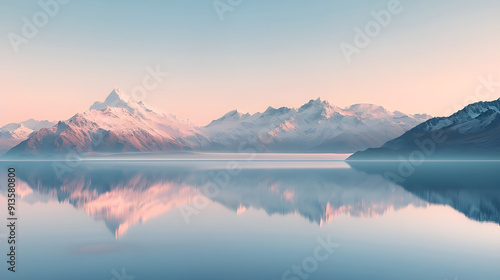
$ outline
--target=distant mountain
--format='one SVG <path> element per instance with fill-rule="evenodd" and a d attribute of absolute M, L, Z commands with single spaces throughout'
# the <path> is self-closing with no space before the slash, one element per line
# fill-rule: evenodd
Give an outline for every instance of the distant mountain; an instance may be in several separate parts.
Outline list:
<path fill-rule="evenodd" d="M 162 151 L 181 150 L 186 147 L 191 148 L 200 146 L 204 139 L 196 128 L 186 122 L 178 120 L 175 116 L 161 112 L 150 107 L 141 102 L 134 102 L 119 90 L 115 89 L 109 95 L 104 102 L 95 102 L 87 112 L 80 113 L 65 121 L 61 121 L 52 127 L 44 128 L 35 133 L 8 152 L 6 156 L 51 154 L 73 150 L 81 152 L 116 152 L 139 151 Z"/>
<path fill-rule="evenodd" d="M 379 148 L 366 149 L 366 151 L 358 152 L 351 156 L 348 160 L 397 159 L 409 159 L 412 154 L 414 158 L 423 155 L 427 159 L 500 159 L 500 110 L 500 99 L 489 102 L 478 102 L 467 106 L 463 109 L 448 117 L 443 117 L 433 118 L 419 125 L 400 136 L 386 143 Z"/>
<path fill-rule="evenodd" d="M 40 121 L 31 119 L 18 123 L 10 123 L 0 128 L 0 139 L 26 139 L 32 132 L 37 131 L 43 128 L 52 126 L 56 123 L 50 121 L 44 120 Z"/>
<path fill-rule="evenodd" d="M 310 101 L 297 109 L 282 107 L 277 109 L 270 106 L 264 113 L 242 114 L 235 110 L 212 122 L 201 130 L 210 141 L 209 150 L 230 151 L 252 147 L 258 151 L 287 152 L 333 152 L 344 153 L 353 152 L 371 147 L 379 146 L 389 139 L 396 137 L 431 117 L 427 115 L 407 115 L 400 112 L 390 112 L 382 107 L 370 104 L 359 104 L 344 108 L 333 106 L 327 102 L 319 99 Z"/>
<path fill-rule="evenodd" d="M 0 128 L 0 155 L 4 153 L 22 141 L 28 138 L 30 134 L 39 130 L 43 128 L 52 126 L 56 123 L 45 120 L 40 121 L 32 119 L 31 119 L 18 123 L 10 123 Z"/>
<path fill-rule="evenodd" d="M 53 155 L 71 150 L 87 153 L 100 152 L 114 153 L 123 152 L 146 152 L 191 150 L 217 152 L 235 152 L 248 151 L 250 147 L 259 152 L 321 152 L 346 153 L 377 146 L 397 136 L 431 117 L 427 115 L 407 115 L 400 112 L 390 112 L 382 107 L 370 104 L 358 104 L 342 109 L 319 99 L 310 101 L 297 109 L 284 107 L 277 109 L 270 107 L 263 113 L 247 114 L 232 111 L 204 127 L 197 127 L 187 122 L 179 120 L 173 115 L 161 112 L 141 102 L 135 102 L 118 89 L 114 89 L 103 102 L 95 102 L 86 112 L 80 113 L 65 121 L 61 121 L 55 125 L 41 129 L 9 151 L 6 155 L 15 157 L 30 155 Z"/>

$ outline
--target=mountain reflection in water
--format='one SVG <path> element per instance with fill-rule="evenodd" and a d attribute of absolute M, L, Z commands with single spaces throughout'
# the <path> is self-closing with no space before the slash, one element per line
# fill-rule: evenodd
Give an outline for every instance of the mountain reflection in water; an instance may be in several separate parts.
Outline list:
<path fill-rule="evenodd" d="M 220 186 L 219 191 L 209 199 L 239 214 L 250 208 L 263 210 L 269 215 L 278 214 L 283 215 L 298 214 L 319 226 L 332 222 L 339 214 L 371 218 L 412 205 L 416 207 L 426 207 L 429 203 L 448 205 L 474 220 L 500 223 L 500 192 L 497 187 L 500 175 L 496 171 L 500 165 L 495 163 L 471 164 L 456 164 L 424 165 L 398 185 L 391 183 L 383 178 L 387 170 L 397 172 L 397 166 L 377 164 L 351 164 L 353 168 L 291 169 L 242 169 L 235 175 L 229 175 L 224 168 L 212 169 L 210 162 L 206 162 L 204 168 L 170 162 L 119 162 L 115 163 L 95 162 L 85 162 L 58 178 L 49 162 L 18 163 L 16 167 L 20 181 L 18 192 L 29 202 L 35 202 L 43 197 L 69 203 L 96 219 L 103 221 L 116 238 L 120 238 L 133 226 L 147 221 L 184 205 L 192 205 L 199 196 L 207 197 L 204 192 L 207 186 Z M 41 195 L 29 197 L 32 192 Z"/>

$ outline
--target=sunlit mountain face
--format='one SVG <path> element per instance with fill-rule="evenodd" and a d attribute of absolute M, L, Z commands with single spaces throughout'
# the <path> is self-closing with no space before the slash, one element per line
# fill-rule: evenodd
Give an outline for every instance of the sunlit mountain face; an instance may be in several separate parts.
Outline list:
<path fill-rule="evenodd" d="M 384 178 L 384 174 L 361 166 L 336 168 L 325 166 L 320 169 L 268 169 L 246 168 L 238 171 L 237 175 L 228 174 L 224 168 L 215 169 L 209 164 L 202 168 L 190 166 L 186 163 L 143 163 L 124 162 L 115 164 L 105 163 L 82 164 L 59 177 L 49 163 L 25 163 L 19 169 L 18 175 L 21 180 L 19 191 L 24 200 L 34 203 L 48 199 L 70 204 L 97 220 L 102 220 L 117 239 L 125 235 L 131 227 L 150 221 L 168 212 L 177 211 L 179 215 L 201 211 L 200 205 L 209 201 L 220 205 L 237 214 L 242 214 L 249 209 L 263 210 L 268 215 L 298 215 L 318 226 L 334 223 L 336 218 L 346 216 L 365 218 L 375 218 L 410 206 L 424 209 L 430 204 L 448 205 L 473 220 L 500 223 L 500 193 L 486 186 L 487 182 L 498 182 L 498 178 L 480 176 L 472 177 L 473 171 L 466 173 L 468 180 L 455 176 L 429 174 L 430 168 L 416 174 L 398 185 Z M 457 178 L 444 181 L 439 178 Z M 452 190 L 446 186 L 454 186 Z"/>
<path fill-rule="evenodd" d="M 5 158 L 54 158 L 56 153 L 59 157 L 69 150 L 86 154 L 101 153 L 151 152 L 182 151 L 241 152 L 245 146 L 251 146 L 261 152 L 323 152 L 350 153 L 379 146 L 391 139 L 400 135 L 429 118 L 426 114 L 409 115 L 398 111 L 391 112 L 380 106 L 369 104 L 356 104 L 346 108 L 337 107 L 319 99 L 311 100 L 298 108 L 281 107 L 277 109 L 269 106 L 264 112 L 249 114 L 242 114 L 235 110 L 228 113 L 203 127 L 199 127 L 187 121 L 180 120 L 176 116 L 159 110 L 132 98 L 116 87 L 103 102 L 97 101 L 85 112 L 76 114 L 71 118 L 54 123 L 43 123 L 31 126 L 37 130 L 27 129 L 20 124 L 9 124 L 10 131 L 5 132 L 10 136 L 14 128 L 20 127 L 18 134 L 23 135 L 12 149 L 6 153 Z M 0 127 L 0 139 L 3 131 Z"/>

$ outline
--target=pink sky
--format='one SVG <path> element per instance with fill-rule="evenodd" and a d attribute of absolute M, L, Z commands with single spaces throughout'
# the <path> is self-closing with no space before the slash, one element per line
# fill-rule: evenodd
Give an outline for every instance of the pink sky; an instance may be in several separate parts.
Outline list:
<path fill-rule="evenodd" d="M 141 14 L 126 7 L 114 7 L 125 15 L 134 13 L 143 20 L 131 25 L 124 16 L 110 21 L 108 14 L 95 9 L 96 2 L 75 3 L 67 6 L 18 53 L 14 53 L 8 40 L 0 40 L 0 125 L 30 119 L 64 120 L 87 109 L 96 101 L 102 101 L 116 86 L 129 93 L 147 74 L 146 67 L 159 65 L 162 70 L 171 74 L 143 99 L 146 103 L 199 125 L 204 125 L 233 109 L 253 113 L 271 107 L 298 107 L 312 99 L 320 98 L 341 107 L 357 103 L 371 103 L 407 113 L 426 113 L 436 116 L 449 114 L 478 99 L 472 97 L 481 77 L 491 76 L 494 81 L 500 81 L 500 18 L 497 13 L 500 2 L 484 0 L 481 6 L 466 0 L 450 3 L 405 3 L 403 12 L 348 63 L 339 48 L 341 42 L 352 43 L 355 27 L 362 26 L 371 20 L 370 11 L 383 9 L 386 3 L 367 1 L 366 7 L 346 7 L 341 11 L 334 3 L 294 4 L 272 8 L 274 4 L 258 9 L 265 2 L 253 2 L 241 7 L 226 21 L 220 22 L 213 10 L 192 3 L 176 2 L 179 10 L 186 9 L 185 17 L 159 7 L 140 6 Z M 30 15 L 38 8 L 36 3 L 7 7 L 0 15 L 6 31 L 19 32 L 22 25 L 21 17 Z M 482 101 L 500 98 L 500 86 L 495 91 L 482 93 Z"/>

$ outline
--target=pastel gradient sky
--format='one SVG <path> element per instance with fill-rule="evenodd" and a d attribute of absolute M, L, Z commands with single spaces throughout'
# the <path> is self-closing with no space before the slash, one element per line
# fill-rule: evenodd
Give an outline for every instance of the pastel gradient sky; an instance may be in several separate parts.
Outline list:
<path fill-rule="evenodd" d="M 408 113 L 428 113 L 435 116 L 446 114 L 476 100 L 464 99 L 472 95 L 479 82 L 478 77 L 491 75 L 495 81 L 500 81 L 500 0 L 465 0 L 419 1 L 401 0 L 402 12 L 392 18 L 390 24 L 348 63 L 339 47 L 342 42 L 353 43 L 356 27 L 364 27 L 372 18 L 369 12 L 385 9 L 389 1 L 358 0 L 324 1 L 284 0 L 280 1 L 245 0 L 220 20 L 211 0 L 141 1 L 120 1 L 74 0 L 60 7 L 60 11 L 15 54 L 7 35 L 10 31 L 20 35 L 24 17 L 31 19 L 41 8 L 37 1 L 0 0 L 0 125 L 32 118 L 39 119 L 62 120 L 84 111 L 97 100 L 103 100 L 116 86 L 128 93 L 135 85 L 140 85 L 148 66 L 160 65 L 161 69 L 170 73 L 170 77 L 146 95 L 144 102 L 198 124 L 203 125 L 233 109 L 245 112 L 263 111 L 269 106 L 297 107 L 311 99 L 321 98 L 342 107 L 357 103 L 372 103 Z M 485 99 L 492 100 L 500 97 L 500 87 Z"/>

